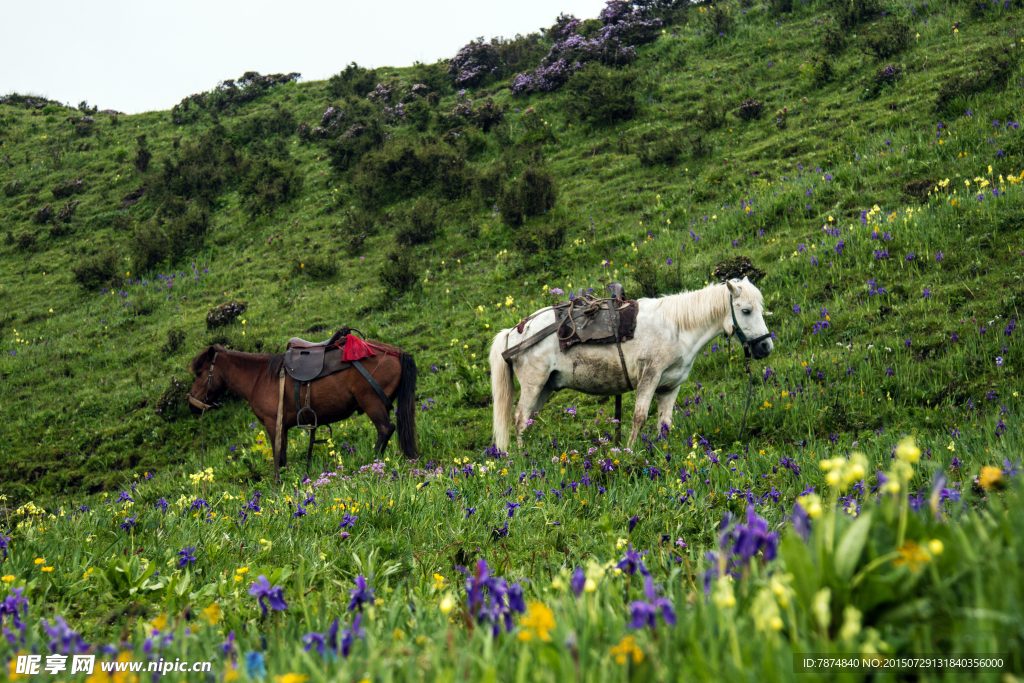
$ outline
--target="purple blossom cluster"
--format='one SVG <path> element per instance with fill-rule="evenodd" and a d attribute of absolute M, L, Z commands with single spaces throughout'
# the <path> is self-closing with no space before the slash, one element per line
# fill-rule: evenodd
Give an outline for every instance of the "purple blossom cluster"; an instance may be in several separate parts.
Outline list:
<path fill-rule="evenodd" d="M 522 588 L 518 582 L 510 586 L 505 579 L 491 576 L 486 560 L 479 559 L 474 573 L 463 567 L 457 568 L 467 576 L 466 580 L 467 606 L 469 614 L 474 617 L 481 626 L 490 626 L 494 637 L 499 635 L 502 622 L 508 633 L 513 627 L 512 612 L 524 613 L 526 609 Z"/>

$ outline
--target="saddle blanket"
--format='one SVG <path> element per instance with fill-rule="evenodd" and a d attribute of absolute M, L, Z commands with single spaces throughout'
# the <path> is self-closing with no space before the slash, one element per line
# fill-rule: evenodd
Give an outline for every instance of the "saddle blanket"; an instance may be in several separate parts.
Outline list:
<path fill-rule="evenodd" d="M 371 346 L 355 335 L 349 334 L 344 341 L 342 361 L 349 362 L 361 360 L 375 355 L 375 352 Z"/>

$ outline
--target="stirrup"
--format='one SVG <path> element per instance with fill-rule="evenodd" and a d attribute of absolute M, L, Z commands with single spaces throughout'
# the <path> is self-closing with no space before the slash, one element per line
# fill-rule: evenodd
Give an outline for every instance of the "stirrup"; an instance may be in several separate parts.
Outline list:
<path fill-rule="evenodd" d="M 318 428 L 316 412 L 308 407 L 303 407 L 297 412 L 296 419 L 296 427 L 308 431 L 315 430 Z M 301 421 L 301 417 L 304 412 L 309 412 L 312 416 L 312 423 L 303 424 Z"/>

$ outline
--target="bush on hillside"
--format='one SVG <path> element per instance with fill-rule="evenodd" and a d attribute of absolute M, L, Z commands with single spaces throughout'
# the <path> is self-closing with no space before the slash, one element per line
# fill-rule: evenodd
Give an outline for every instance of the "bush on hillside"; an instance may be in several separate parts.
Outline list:
<path fill-rule="evenodd" d="M 172 261 L 183 256 L 190 250 L 200 246 L 210 226 L 209 212 L 206 208 L 195 204 L 186 203 L 178 198 L 164 203 L 158 215 L 143 223 L 137 225 L 128 242 L 128 249 L 135 271 L 146 271 L 162 263 Z"/>
<path fill-rule="evenodd" d="M 206 317 L 207 330 L 211 330 L 231 324 L 247 310 L 248 304 L 244 301 L 231 300 L 209 310 Z"/>
<path fill-rule="evenodd" d="M 172 108 L 171 119 L 175 125 L 193 123 L 201 117 L 203 113 L 222 113 L 259 98 L 275 87 L 296 81 L 302 75 L 298 73 L 261 75 L 257 72 L 246 72 L 238 80 L 228 80 L 221 83 L 213 90 L 188 96 Z"/>
<path fill-rule="evenodd" d="M 241 158 L 226 140 L 226 130 L 218 125 L 200 137 L 198 141 L 184 143 L 169 157 L 164 159 L 164 167 L 161 173 L 162 182 L 152 184 L 151 189 L 156 190 L 157 194 L 172 195 L 196 201 L 209 206 L 235 178 Z"/>
<path fill-rule="evenodd" d="M 637 147 L 637 157 L 641 165 L 647 167 L 664 164 L 670 164 L 676 161 L 684 152 L 684 146 L 679 136 L 675 133 L 662 126 L 654 130 L 646 132 L 640 136 L 639 143 Z"/>
<path fill-rule="evenodd" d="M 339 237 L 343 246 L 350 255 L 357 255 L 361 250 L 366 239 L 377 233 L 377 217 L 372 213 L 363 209 L 357 209 L 346 213 L 339 229 Z"/>
<path fill-rule="evenodd" d="M 293 113 L 278 106 L 272 106 L 271 110 L 259 112 L 240 119 L 236 125 L 231 129 L 230 137 L 235 145 L 244 146 L 258 140 L 263 141 L 276 137 L 287 137 L 295 132 L 296 126 Z"/>
<path fill-rule="evenodd" d="M 764 102 L 749 98 L 742 102 L 738 108 L 736 113 L 739 118 L 745 121 L 752 121 L 758 119 L 762 115 L 764 108 Z"/>
<path fill-rule="evenodd" d="M 731 32 L 735 22 L 727 7 L 721 4 L 714 4 L 707 8 L 707 11 L 703 13 L 702 31 L 708 38 L 723 38 Z"/>
<path fill-rule="evenodd" d="M 19 180 L 16 179 L 11 181 L 4 185 L 3 190 L 5 197 L 12 197 L 17 195 L 20 191 L 23 185 Z"/>
<path fill-rule="evenodd" d="M 172 376 L 168 386 L 161 394 L 154 405 L 154 413 L 170 423 L 182 417 L 189 415 L 187 397 L 191 389 L 192 382 L 188 380 L 180 380 Z"/>
<path fill-rule="evenodd" d="M 883 8 L 881 0 L 826 0 L 826 5 L 831 16 L 839 25 L 842 29 L 849 30 L 864 22 L 877 16 L 881 13 Z"/>
<path fill-rule="evenodd" d="M 566 223 L 563 218 L 555 216 L 532 220 L 514 229 L 513 238 L 513 245 L 516 249 L 525 253 L 532 254 L 556 250 L 564 243 L 566 232 Z"/>
<path fill-rule="evenodd" d="M 367 154 L 360 163 L 352 182 L 356 194 L 364 206 L 371 206 L 421 194 L 430 190 L 447 199 L 456 199 L 463 196 L 471 178 L 465 157 L 443 143 L 430 142 L 417 145 L 406 141 L 397 141 L 380 149 Z"/>
<path fill-rule="evenodd" d="M 162 348 L 162 352 L 168 356 L 172 355 L 180 349 L 184 343 L 186 336 L 185 331 L 180 328 L 175 327 L 168 330 L 165 343 Z"/>
<path fill-rule="evenodd" d="M 367 124 L 356 123 L 352 125 L 334 141 L 328 144 L 327 151 L 331 167 L 337 172 L 345 172 L 360 162 L 366 154 L 381 148 L 386 138 L 383 127 L 377 118 Z"/>
<path fill-rule="evenodd" d="M 636 116 L 640 109 L 637 94 L 637 74 L 631 70 L 613 70 L 598 64 L 591 64 L 573 74 L 566 86 L 568 96 L 565 101 L 565 111 L 573 120 L 599 125 L 613 125 L 619 122 L 629 120 Z"/>
<path fill-rule="evenodd" d="M 396 240 L 399 244 L 407 246 L 429 243 L 434 239 L 440 226 L 439 205 L 434 201 L 428 198 L 420 198 L 408 212 L 398 227 L 395 234 Z"/>
<path fill-rule="evenodd" d="M 270 214 L 279 206 L 297 197 L 303 185 L 303 176 L 297 164 L 291 161 L 268 158 L 258 158 L 249 168 L 239 188 L 239 193 L 242 198 L 242 205 L 251 218 Z"/>
<path fill-rule="evenodd" d="M 295 258 L 293 264 L 293 273 L 297 276 L 304 275 L 310 279 L 320 281 L 333 279 L 339 273 L 339 265 L 336 257 L 327 253 L 319 253 Z"/>
<path fill-rule="evenodd" d="M 449 61 L 448 72 L 457 88 L 467 88 L 480 85 L 492 74 L 496 75 L 499 70 L 501 62 L 500 52 L 496 46 L 486 41 L 482 36 L 466 45 Z"/>
<path fill-rule="evenodd" d="M 525 168 L 519 177 L 505 184 L 498 197 L 497 204 L 500 214 L 505 223 L 514 227 L 522 225 L 527 217 L 541 215 L 552 208 L 555 204 L 557 196 L 553 176 L 544 168 L 531 164 Z"/>
<path fill-rule="evenodd" d="M 888 59 L 901 53 L 910 45 L 912 33 L 909 22 L 901 18 L 893 17 L 887 20 L 875 25 L 862 36 L 858 44 L 862 51 L 873 56 L 877 59 Z"/>
<path fill-rule="evenodd" d="M 829 21 L 826 25 L 822 32 L 822 45 L 827 55 L 832 56 L 837 56 L 845 50 L 847 43 L 846 33 L 837 21 Z"/>
<path fill-rule="evenodd" d="M 45 205 L 36 211 L 33 215 L 33 221 L 38 224 L 47 224 L 53 217 L 54 213 L 52 207 L 49 205 Z"/>
<path fill-rule="evenodd" d="M 769 0 L 769 6 L 773 15 L 778 15 L 791 13 L 793 8 L 793 0 Z"/>
<path fill-rule="evenodd" d="M 51 192 L 54 198 L 63 199 L 82 192 L 86 189 L 85 183 L 82 179 L 65 181 L 51 188 Z"/>
<path fill-rule="evenodd" d="M 727 106 L 725 100 L 718 96 L 708 95 L 703 100 L 695 116 L 695 122 L 703 131 L 712 131 L 721 127 L 726 123 L 727 117 Z"/>
<path fill-rule="evenodd" d="M 326 89 L 327 94 L 335 98 L 345 97 L 350 95 L 359 98 L 364 98 L 375 86 L 377 82 L 377 73 L 375 69 L 367 69 L 360 66 L 355 62 L 351 62 L 344 70 L 330 77 Z"/>
<path fill-rule="evenodd" d="M 147 144 L 147 136 L 143 134 L 136 137 L 137 145 L 137 149 L 134 161 L 134 165 L 137 171 L 144 174 L 148 169 L 152 156 Z"/>
<path fill-rule="evenodd" d="M 385 291 L 385 296 L 390 300 L 398 297 L 411 289 L 417 279 L 412 253 L 406 246 L 388 252 L 384 263 L 378 272 L 378 278 Z"/>
<path fill-rule="evenodd" d="M 935 109 L 939 112 L 952 112 L 958 101 L 965 110 L 964 98 L 990 88 L 997 89 L 1005 89 L 1009 76 L 1020 62 L 1020 51 L 1012 52 L 1007 47 L 993 46 L 975 53 L 970 63 L 960 70 L 947 75 L 940 83 L 935 103 Z"/>
<path fill-rule="evenodd" d="M 485 102 L 474 110 L 471 101 L 466 100 L 458 102 L 451 112 L 444 115 L 449 124 L 462 121 L 479 127 L 485 134 L 494 127 L 501 123 L 508 108 L 508 104 L 496 105 L 490 97 Z"/>
<path fill-rule="evenodd" d="M 113 249 L 106 249 L 93 255 L 82 258 L 72 268 L 73 277 L 75 282 L 87 290 L 94 291 L 108 285 L 117 285 L 120 281 L 120 271 L 121 259 Z"/>

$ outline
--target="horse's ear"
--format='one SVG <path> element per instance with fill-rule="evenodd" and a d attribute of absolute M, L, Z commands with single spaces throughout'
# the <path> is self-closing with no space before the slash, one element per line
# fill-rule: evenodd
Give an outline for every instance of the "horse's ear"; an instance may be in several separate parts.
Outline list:
<path fill-rule="evenodd" d="M 199 371 L 211 356 L 214 351 L 214 346 L 208 346 L 195 357 L 190 364 L 189 369 L 195 376 Z"/>
<path fill-rule="evenodd" d="M 741 281 L 744 283 L 751 284 L 749 279 L 748 276 L 744 276 L 743 280 Z"/>
<path fill-rule="evenodd" d="M 737 297 L 741 294 L 740 288 L 733 284 L 732 280 L 727 280 L 726 283 L 730 293 L 732 296 Z"/>

